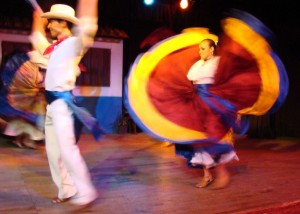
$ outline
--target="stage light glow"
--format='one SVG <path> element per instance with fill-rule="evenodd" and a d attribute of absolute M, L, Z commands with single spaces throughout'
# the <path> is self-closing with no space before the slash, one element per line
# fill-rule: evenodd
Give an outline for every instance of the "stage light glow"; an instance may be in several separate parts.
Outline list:
<path fill-rule="evenodd" d="M 144 0 L 144 4 L 148 5 L 152 5 L 154 2 L 154 0 Z"/>
<path fill-rule="evenodd" d="M 181 10 L 182 9 L 186 9 L 188 6 L 189 5 L 188 0 L 181 0 L 180 3 Z"/>

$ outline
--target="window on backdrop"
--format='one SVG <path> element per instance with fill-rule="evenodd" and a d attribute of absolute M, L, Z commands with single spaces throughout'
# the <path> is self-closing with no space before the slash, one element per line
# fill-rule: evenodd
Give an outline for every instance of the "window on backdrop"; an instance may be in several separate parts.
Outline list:
<path fill-rule="evenodd" d="M 102 86 L 106 87 L 110 86 L 110 70 L 111 54 L 111 50 L 109 49 L 96 48 L 92 48 L 88 50 L 88 51 L 81 61 L 80 66 L 82 73 L 78 78 L 76 82 L 76 86 L 96 86 L 100 87 Z M 19 52 L 26 52 L 32 50 L 32 47 L 30 43 L 14 42 L 2 41 L 1 45 L 2 53 L 2 58 L 1 63 L 3 63 L 11 54 Z"/>
<path fill-rule="evenodd" d="M 109 49 L 96 48 L 92 48 L 88 50 L 88 51 L 85 55 L 81 61 L 80 66 L 80 68 L 82 72 L 80 76 L 79 76 L 77 80 L 76 85 L 81 86 L 110 86 L 110 68 L 111 54 L 111 50 Z"/>

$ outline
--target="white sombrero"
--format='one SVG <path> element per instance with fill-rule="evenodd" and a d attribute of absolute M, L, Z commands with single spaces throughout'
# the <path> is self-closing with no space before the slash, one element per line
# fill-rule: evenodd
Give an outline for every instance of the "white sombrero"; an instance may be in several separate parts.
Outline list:
<path fill-rule="evenodd" d="M 75 17 L 75 12 L 73 8 L 67 5 L 63 4 L 54 4 L 53 6 L 52 4 L 50 11 L 42 14 L 41 16 L 42 18 L 53 19 L 60 19 L 68 21 L 74 24 L 78 24 L 79 22 L 78 18 Z"/>

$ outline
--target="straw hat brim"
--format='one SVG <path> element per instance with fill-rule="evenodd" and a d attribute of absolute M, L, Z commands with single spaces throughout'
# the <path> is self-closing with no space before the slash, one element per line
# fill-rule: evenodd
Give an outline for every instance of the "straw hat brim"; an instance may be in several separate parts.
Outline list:
<path fill-rule="evenodd" d="M 60 19 L 65 20 L 77 25 L 78 23 L 79 25 L 79 19 L 75 17 L 67 15 L 62 13 L 51 12 L 47 12 L 41 15 L 42 18 L 53 19 Z"/>

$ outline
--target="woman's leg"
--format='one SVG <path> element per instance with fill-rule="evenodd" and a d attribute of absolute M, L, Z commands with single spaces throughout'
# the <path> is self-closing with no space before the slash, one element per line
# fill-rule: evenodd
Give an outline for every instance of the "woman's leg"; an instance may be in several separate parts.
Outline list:
<path fill-rule="evenodd" d="M 215 179 L 214 180 L 210 186 L 209 188 L 212 189 L 220 189 L 224 188 L 229 184 L 230 180 L 230 175 L 227 169 L 225 164 L 223 163 L 221 163 L 217 165 L 215 169 L 216 175 Z"/>
<path fill-rule="evenodd" d="M 203 172 L 204 174 L 200 181 L 196 186 L 198 188 L 202 188 L 206 187 L 213 181 L 213 177 L 211 172 L 209 168 L 203 168 Z"/>

